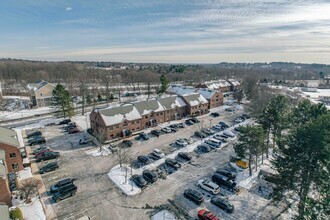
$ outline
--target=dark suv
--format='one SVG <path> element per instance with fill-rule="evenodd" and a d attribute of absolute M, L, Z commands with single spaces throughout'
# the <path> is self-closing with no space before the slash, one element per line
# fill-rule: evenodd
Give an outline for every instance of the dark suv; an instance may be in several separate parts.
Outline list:
<path fill-rule="evenodd" d="M 57 158 L 61 155 L 60 154 L 59 152 L 45 152 L 41 154 L 41 155 L 36 158 L 36 162 L 44 161 Z"/>
<path fill-rule="evenodd" d="M 38 137 L 31 139 L 29 139 L 28 143 L 31 147 L 33 145 L 46 143 L 46 141 L 44 137 L 38 136 Z"/>
<path fill-rule="evenodd" d="M 144 170 L 142 174 L 143 177 L 147 182 L 152 183 L 156 182 L 158 178 L 157 174 L 155 172 L 148 170 Z"/>
<path fill-rule="evenodd" d="M 40 136 L 42 135 L 41 131 L 33 131 L 33 132 L 28 134 L 27 137 L 28 139 L 33 137 Z"/>
<path fill-rule="evenodd" d="M 67 178 L 59 180 L 56 184 L 55 184 L 50 187 L 50 191 L 51 193 L 55 193 L 59 191 L 62 188 L 67 185 L 72 184 L 73 184 L 73 182 L 74 180 L 70 178 Z"/>
<path fill-rule="evenodd" d="M 68 184 L 62 187 L 55 193 L 54 194 L 52 198 L 53 198 L 55 202 L 59 202 L 59 201 L 72 196 L 75 195 L 75 194 L 77 190 L 77 185 L 76 187 L 73 183 L 69 183 L 71 184 Z"/>
<path fill-rule="evenodd" d="M 59 166 L 57 162 L 51 162 L 39 169 L 39 173 L 41 174 L 55 170 L 59 168 Z"/>
<path fill-rule="evenodd" d="M 156 136 L 158 136 L 162 133 L 158 130 L 155 129 L 151 131 L 151 135 L 152 134 Z"/>
<path fill-rule="evenodd" d="M 192 201 L 196 204 L 199 205 L 203 203 L 204 199 L 202 194 L 195 190 L 189 189 L 187 189 L 185 190 L 183 196 Z"/>

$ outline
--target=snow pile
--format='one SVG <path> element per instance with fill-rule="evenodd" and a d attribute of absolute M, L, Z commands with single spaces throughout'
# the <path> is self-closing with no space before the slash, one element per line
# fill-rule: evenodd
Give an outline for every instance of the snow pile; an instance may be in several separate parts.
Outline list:
<path fill-rule="evenodd" d="M 29 167 L 27 167 L 17 173 L 17 178 L 18 180 L 22 180 L 27 179 L 33 177 L 31 170 L 31 168 Z"/>
<path fill-rule="evenodd" d="M 176 220 L 175 216 L 170 212 L 167 210 L 162 210 L 158 212 L 151 217 L 151 220 Z"/>
<path fill-rule="evenodd" d="M 39 121 L 35 123 L 28 124 L 21 126 L 15 128 L 16 132 L 19 129 L 23 130 L 32 129 L 36 129 L 44 127 L 51 124 L 57 124 L 64 119 L 60 118 L 56 119 L 52 118 L 48 118 L 50 119 L 42 119 Z"/>
<path fill-rule="evenodd" d="M 14 129 L 17 135 L 17 137 L 20 147 L 24 147 L 24 143 L 22 135 L 22 130 L 20 129 L 14 128 L 16 129 Z"/>
<path fill-rule="evenodd" d="M 260 169 L 256 172 L 255 173 L 253 169 L 253 171 L 252 176 L 249 176 L 249 170 L 247 169 L 237 175 L 237 181 L 236 181 L 238 185 L 239 186 L 246 189 L 251 189 L 254 184 L 258 183 L 258 176 Z"/>
<path fill-rule="evenodd" d="M 71 120 L 75 122 L 78 126 L 84 130 L 87 130 L 90 126 L 90 121 L 89 119 L 90 113 L 86 113 L 85 115 L 77 115 L 73 116 Z"/>
<path fill-rule="evenodd" d="M 19 200 L 15 199 L 12 200 L 14 206 L 18 207 L 22 212 L 24 219 L 25 220 L 46 220 L 46 217 L 43 210 L 42 205 L 39 199 L 35 197 L 36 198 L 33 198 L 31 203 L 27 204 Z"/>
<path fill-rule="evenodd" d="M 107 175 L 115 184 L 118 187 L 123 191 L 126 195 L 131 196 L 139 194 L 141 191 L 141 189 L 136 186 L 132 181 L 130 181 L 131 176 L 130 172 L 130 168 L 129 166 L 125 164 L 126 165 L 123 164 L 121 168 L 120 165 L 117 165 L 112 168 Z M 125 175 L 127 175 L 127 178 L 125 178 Z M 126 179 L 127 181 L 124 180 Z"/>
<path fill-rule="evenodd" d="M 103 145 L 102 150 L 101 152 L 99 148 L 86 151 L 85 150 L 85 154 L 91 156 L 96 157 L 103 156 L 107 156 L 111 154 L 111 152 L 105 145 L 104 147 Z"/>

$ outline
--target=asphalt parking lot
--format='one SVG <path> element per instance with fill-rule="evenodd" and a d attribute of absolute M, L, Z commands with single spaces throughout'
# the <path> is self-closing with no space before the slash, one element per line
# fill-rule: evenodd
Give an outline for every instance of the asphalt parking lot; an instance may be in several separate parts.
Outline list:
<path fill-rule="evenodd" d="M 227 219 L 251 219 L 245 217 L 257 217 L 254 219 L 265 219 L 264 216 L 259 217 L 255 215 L 259 210 L 267 206 L 268 201 L 260 197 L 252 198 L 250 194 L 243 191 L 238 195 L 231 195 L 230 200 L 235 206 L 235 212 L 232 214 L 227 214 L 209 203 L 210 196 L 203 192 L 208 199 L 203 205 L 199 207 L 195 206 L 192 202 L 182 197 L 183 190 L 190 187 L 195 187 L 198 179 L 211 176 L 215 169 L 225 165 L 234 152 L 230 142 L 226 147 L 204 154 L 190 153 L 193 157 L 192 161 L 183 165 L 182 168 L 170 175 L 165 179 L 161 179 L 152 185 L 144 189 L 142 193 L 136 196 L 130 197 L 125 196 L 110 180 L 106 174 L 118 163 L 113 155 L 96 157 L 86 155 L 85 151 L 96 148 L 92 145 L 79 145 L 78 140 L 83 137 L 83 133 L 69 134 L 63 131 L 62 126 L 56 125 L 43 127 L 41 130 L 47 141 L 45 145 L 50 147 L 53 151 L 58 151 L 62 154 L 58 160 L 61 168 L 42 175 L 42 179 L 47 190 L 48 188 L 59 180 L 66 177 L 75 178 L 74 182 L 78 188 L 77 194 L 74 196 L 56 203 L 52 200 L 49 191 L 41 195 L 45 205 L 53 208 L 58 219 L 76 219 L 85 215 L 93 219 L 124 219 L 141 220 L 148 219 L 151 211 L 150 206 L 152 207 L 168 203 L 169 198 L 172 200 L 182 209 L 186 210 L 190 216 L 195 217 L 198 209 L 204 207 L 215 212 L 220 217 Z M 178 149 L 170 145 L 178 138 L 191 137 L 194 141 L 201 140 L 192 136 L 195 131 L 200 129 L 202 123 L 204 128 L 221 121 L 230 122 L 234 116 L 242 113 L 242 109 L 235 112 L 225 112 L 223 108 L 216 110 L 220 113 L 220 117 L 214 118 L 208 115 L 200 117 L 201 123 L 186 127 L 174 133 L 160 135 L 159 138 L 151 135 L 150 139 L 146 141 L 135 140 L 133 136 L 133 147 L 127 149 L 131 159 L 136 159 L 138 155 L 146 155 L 153 149 L 157 148 L 162 150 L 168 154 Z M 245 198 L 249 203 L 241 203 Z M 45 161 L 37 165 L 43 165 Z"/>

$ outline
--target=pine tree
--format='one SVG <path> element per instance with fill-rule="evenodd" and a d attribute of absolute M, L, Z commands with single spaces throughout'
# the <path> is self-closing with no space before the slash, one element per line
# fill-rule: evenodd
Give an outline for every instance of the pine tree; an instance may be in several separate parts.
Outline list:
<path fill-rule="evenodd" d="M 64 118 L 68 116 L 70 118 L 74 113 L 74 109 L 72 103 L 71 97 L 68 91 L 61 84 L 57 84 L 52 93 L 52 107 L 58 111 L 55 112 L 55 116 L 60 117 L 64 117 Z"/>
<path fill-rule="evenodd" d="M 162 74 L 160 77 L 161 87 L 159 91 L 159 93 L 164 93 L 166 90 L 169 84 L 169 82 L 165 76 L 165 75 Z"/>
<path fill-rule="evenodd" d="M 330 150 L 330 113 L 318 117 L 316 120 L 311 120 L 304 124 L 292 130 L 292 133 L 285 139 L 285 147 L 279 149 L 278 153 L 273 161 L 273 165 L 277 173 L 274 178 L 277 187 L 275 189 L 275 200 L 279 200 L 283 198 L 284 195 L 291 198 L 297 195 L 298 199 L 298 219 L 305 219 L 305 215 L 311 215 L 311 210 L 305 208 L 310 204 L 314 207 L 318 204 L 322 203 L 329 204 L 329 184 L 330 180 L 329 176 Z M 329 215 L 329 205 L 326 209 Z M 309 202 L 314 200 L 314 204 Z M 314 215 L 318 213 L 312 212 Z"/>
<path fill-rule="evenodd" d="M 237 100 L 238 103 L 241 103 L 242 99 L 243 101 L 244 95 L 243 90 L 241 89 L 237 90 L 235 90 L 233 94 L 233 98 L 236 100 Z"/>
<path fill-rule="evenodd" d="M 259 125 L 256 125 L 252 126 L 244 126 L 240 131 L 240 135 L 239 135 L 237 144 L 233 145 L 236 153 L 239 157 L 245 157 L 247 156 L 249 160 L 249 171 L 250 177 L 252 174 L 252 169 L 251 164 L 253 163 L 253 159 L 255 156 L 256 160 L 256 167 L 257 165 L 257 159 L 258 157 L 261 153 L 265 143 L 265 136 L 263 128 Z"/>

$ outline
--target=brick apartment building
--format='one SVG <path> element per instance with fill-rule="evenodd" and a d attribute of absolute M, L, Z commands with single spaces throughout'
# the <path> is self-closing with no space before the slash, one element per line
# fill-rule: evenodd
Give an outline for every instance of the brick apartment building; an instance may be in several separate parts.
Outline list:
<path fill-rule="evenodd" d="M 14 189 L 16 186 L 16 172 L 17 172 L 23 169 L 23 161 L 21 156 L 20 147 L 17 138 L 16 132 L 8 128 L 0 127 L 0 202 L 4 202 L 11 207 L 10 189 Z"/>
<path fill-rule="evenodd" d="M 90 120 L 91 128 L 96 136 L 100 139 L 107 141 L 116 138 L 124 138 L 129 136 L 133 133 L 141 131 L 148 127 L 156 126 L 157 124 L 179 119 L 188 116 L 192 116 L 204 114 L 208 111 L 208 102 L 201 94 L 194 94 L 190 95 L 186 95 L 181 97 L 175 95 L 158 99 L 154 99 L 138 102 L 134 102 L 130 104 L 126 104 L 121 106 L 102 109 L 94 109 L 90 115 Z"/>
<path fill-rule="evenodd" d="M 170 85 L 166 91 L 169 94 L 175 94 L 181 96 L 189 94 L 196 93 L 201 94 L 208 102 L 208 107 L 209 109 L 221 106 L 223 103 L 223 93 L 218 91 L 219 90 L 213 90 L 205 88 L 198 88 L 188 87 L 180 85 Z"/>
<path fill-rule="evenodd" d="M 212 90 L 216 90 L 220 92 L 224 93 L 228 92 L 233 91 L 233 85 L 228 79 L 228 81 L 224 80 L 216 80 L 212 81 L 209 81 L 197 84 L 195 87 L 198 88 L 204 88 Z M 235 82 L 235 85 L 238 86 L 236 83 L 239 83 L 236 81 L 232 80 L 233 84 Z"/>
<path fill-rule="evenodd" d="M 187 105 L 187 115 L 192 116 L 198 116 L 204 114 L 208 112 L 208 107 L 209 103 L 208 102 L 202 95 L 197 93 L 192 93 L 194 94 L 187 94 L 182 96 L 182 98 L 185 102 Z"/>

